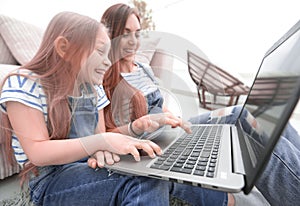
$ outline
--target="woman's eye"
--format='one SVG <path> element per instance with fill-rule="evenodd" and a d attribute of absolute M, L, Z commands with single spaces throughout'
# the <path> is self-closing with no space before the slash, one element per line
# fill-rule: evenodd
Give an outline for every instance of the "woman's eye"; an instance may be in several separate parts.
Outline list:
<path fill-rule="evenodd" d="M 136 32 L 135 34 L 136 38 L 140 38 L 141 34 L 140 36 L 140 32 Z"/>

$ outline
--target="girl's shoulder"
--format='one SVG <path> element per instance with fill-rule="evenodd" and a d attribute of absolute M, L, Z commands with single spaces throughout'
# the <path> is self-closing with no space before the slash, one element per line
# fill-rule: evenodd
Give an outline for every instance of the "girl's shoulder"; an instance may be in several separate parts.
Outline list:
<path fill-rule="evenodd" d="M 11 79 L 20 81 L 20 80 L 37 81 L 38 81 L 38 75 L 37 75 L 33 72 L 27 69 L 19 69 L 12 71 L 9 75 L 9 76 Z"/>
<path fill-rule="evenodd" d="M 5 82 L 4 87 L 8 88 L 12 88 L 24 90 L 33 92 L 41 87 L 40 82 L 39 84 L 39 79 L 37 75 L 31 71 L 26 69 L 18 69 L 9 74 L 9 75 Z"/>
<path fill-rule="evenodd" d="M 110 102 L 107 97 L 103 86 L 101 85 L 94 85 L 94 87 L 97 93 L 98 98 L 96 99 L 98 99 L 97 102 L 97 106 L 98 110 L 100 110 L 107 106 Z"/>
<path fill-rule="evenodd" d="M 94 89 L 96 90 L 98 97 L 106 96 L 105 91 L 103 85 L 94 85 Z"/>

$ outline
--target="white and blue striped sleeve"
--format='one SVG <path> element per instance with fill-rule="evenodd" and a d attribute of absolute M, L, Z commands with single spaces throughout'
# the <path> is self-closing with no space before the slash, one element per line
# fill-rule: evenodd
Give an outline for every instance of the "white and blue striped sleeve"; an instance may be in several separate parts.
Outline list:
<path fill-rule="evenodd" d="M 105 91 L 102 85 L 98 85 L 100 86 L 95 86 L 95 88 L 97 92 L 98 99 L 97 104 L 97 109 L 100 110 L 107 106 L 110 102 L 107 97 L 105 93 Z"/>
<path fill-rule="evenodd" d="M 0 99 L 0 104 L 1 108 L 5 113 L 6 111 L 6 102 L 11 101 L 19 102 L 25 105 L 39 110 L 43 112 L 43 103 L 42 98 L 43 100 L 45 95 L 41 94 L 41 86 L 35 81 L 26 77 L 17 75 L 13 75 L 8 78 L 5 82 L 2 89 Z"/>

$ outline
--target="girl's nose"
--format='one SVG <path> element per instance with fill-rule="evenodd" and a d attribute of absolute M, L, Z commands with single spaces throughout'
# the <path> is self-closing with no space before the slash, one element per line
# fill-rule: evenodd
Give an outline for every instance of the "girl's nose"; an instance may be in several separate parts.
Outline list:
<path fill-rule="evenodd" d="M 110 62 L 109 58 L 105 58 L 103 62 L 105 66 L 107 66 L 108 69 L 111 65 L 111 60 Z"/>

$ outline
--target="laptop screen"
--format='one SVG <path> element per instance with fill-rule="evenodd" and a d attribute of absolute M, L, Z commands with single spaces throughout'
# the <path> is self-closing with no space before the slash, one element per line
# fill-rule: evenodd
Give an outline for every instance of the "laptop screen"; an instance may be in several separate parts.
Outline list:
<path fill-rule="evenodd" d="M 246 175 L 246 185 L 245 192 L 249 192 L 267 163 L 271 153 L 281 134 L 293 110 L 299 99 L 300 77 L 300 32 L 299 30 L 300 24 L 299 22 L 269 50 L 263 59 L 247 99 L 244 107 L 250 112 L 257 122 L 250 121 L 248 122 L 257 123 L 256 129 L 251 131 L 251 137 L 249 134 L 249 128 L 243 128 L 242 124 L 238 124 L 243 157 L 246 161 L 244 163 Z"/>

